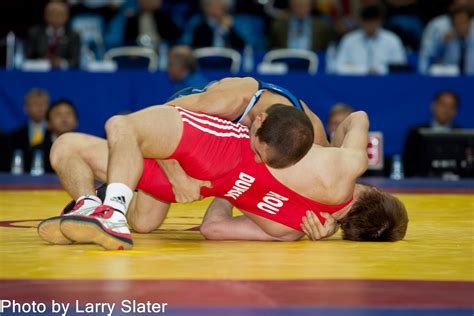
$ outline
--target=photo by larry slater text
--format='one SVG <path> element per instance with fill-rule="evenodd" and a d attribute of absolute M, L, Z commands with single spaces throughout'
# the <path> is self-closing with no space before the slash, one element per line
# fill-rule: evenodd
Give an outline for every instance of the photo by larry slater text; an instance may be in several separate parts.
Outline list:
<path fill-rule="evenodd" d="M 123 300 L 119 303 L 100 303 L 82 302 L 78 299 L 73 303 L 64 303 L 53 300 L 49 304 L 33 301 L 29 303 L 20 303 L 13 300 L 0 300 L 0 314 L 6 313 L 9 314 L 21 314 L 25 313 L 32 314 L 58 314 L 64 316 L 81 314 L 104 315 L 111 316 L 115 312 L 139 314 L 143 313 L 148 315 L 152 314 L 165 313 L 168 303 L 154 303 L 149 301 L 143 302 L 139 302 L 135 300 Z"/>

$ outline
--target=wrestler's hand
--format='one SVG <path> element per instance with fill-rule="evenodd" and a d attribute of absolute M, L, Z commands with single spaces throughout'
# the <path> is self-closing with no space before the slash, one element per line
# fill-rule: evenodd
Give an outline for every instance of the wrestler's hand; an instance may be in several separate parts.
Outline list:
<path fill-rule="evenodd" d="M 307 211 L 307 216 L 303 217 L 303 222 L 301 226 L 303 230 L 310 240 L 316 241 L 330 236 L 334 234 L 338 229 L 339 226 L 337 222 L 331 215 L 327 213 L 321 212 L 321 214 L 326 220 L 324 226 L 320 221 L 318 217 L 311 211 Z"/>
<path fill-rule="evenodd" d="M 204 186 L 211 187 L 211 181 L 204 181 L 192 178 L 192 177 L 187 176 L 181 178 L 179 182 L 174 181 L 174 184 L 172 181 L 172 189 L 175 196 L 176 202 L 181 203 L 188 203 L 199 200 L 203 198 L 200 193 L 200 189 Z"/>

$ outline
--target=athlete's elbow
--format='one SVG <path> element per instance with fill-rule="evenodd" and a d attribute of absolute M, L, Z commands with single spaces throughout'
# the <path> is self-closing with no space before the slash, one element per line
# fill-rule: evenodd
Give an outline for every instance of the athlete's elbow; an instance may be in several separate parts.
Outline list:
<path fill-rule="evenodd" d="M 220 223 L 216 222 L 208 222 L 210 223 L 205 223 L 201 224 L 200 228 L 200 232 L 206 240 L 223 240 L 224 238 L 222 226 Z"/>
<path fill-rule="evenodd" d="M 361 125 L 369 127 L 369 119 L 368 114 L 364 111 L 358 111 L 351 114 L 353 122 L 357 122 L 358 125 Z"/>

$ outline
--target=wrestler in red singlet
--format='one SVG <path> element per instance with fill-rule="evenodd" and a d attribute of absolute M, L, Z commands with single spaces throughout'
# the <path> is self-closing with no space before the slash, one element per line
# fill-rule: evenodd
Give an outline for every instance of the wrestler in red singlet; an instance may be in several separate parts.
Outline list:
<path fill-rule="evenodd" d="M 176 159 L 189 176 L 199 179 L 212 181 L 212 188 L 202 187 L 201 192 L 203 197 L 215 196 L 226 199 L 237 208 L 269 219 L 297 230 L 301 231 L 301 220 L 308 210 L 313 211 L 324 225 L 325 220 L 319 212 L 334 213 L 349 204 L 352 199 L 340 205 L 326 205 L 309 199 L 291 190 L 274 178 L 265 164 L 254 162 L 255 153 L 251 150 L 247 127 L 211 116 L 177 108 L 183 120 L 183 135 L 177 149 L 169 159 Z M 165 202 L 175 202 L 171 184 L 165 174 L 154 160 L 145 159 L 143 173 L 137 188 Z"/>

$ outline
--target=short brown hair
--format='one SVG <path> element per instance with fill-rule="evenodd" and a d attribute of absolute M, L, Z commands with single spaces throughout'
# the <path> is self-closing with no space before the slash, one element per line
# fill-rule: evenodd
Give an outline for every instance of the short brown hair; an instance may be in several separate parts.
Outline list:
<path fill-rule="evenodd" d="M 265 163 L 274 168 L 284 168 L 296 163 L 305 156 L 312 146 L 314 139 L 314 131 L 311 122 L 304 112 L 293 107 L 281 104 L 275 104 L 266 110 L 267 116 L 261 126 L 256 132 L 256 136 L 270 147 L 272 151 L 272 158 Z"/>
<path fill-rule="evenodd" d="M 408 222 L 408 216 L 404 204 L 397 198 L 387 193 L 374 190 L 363 194 L 353 205 L 349 214 L 341 222 L 341 228 L 343 231 L 343 239 L 347 240 L 362 241 L 398 241 L 403 239 L 406 233 Z"/>

